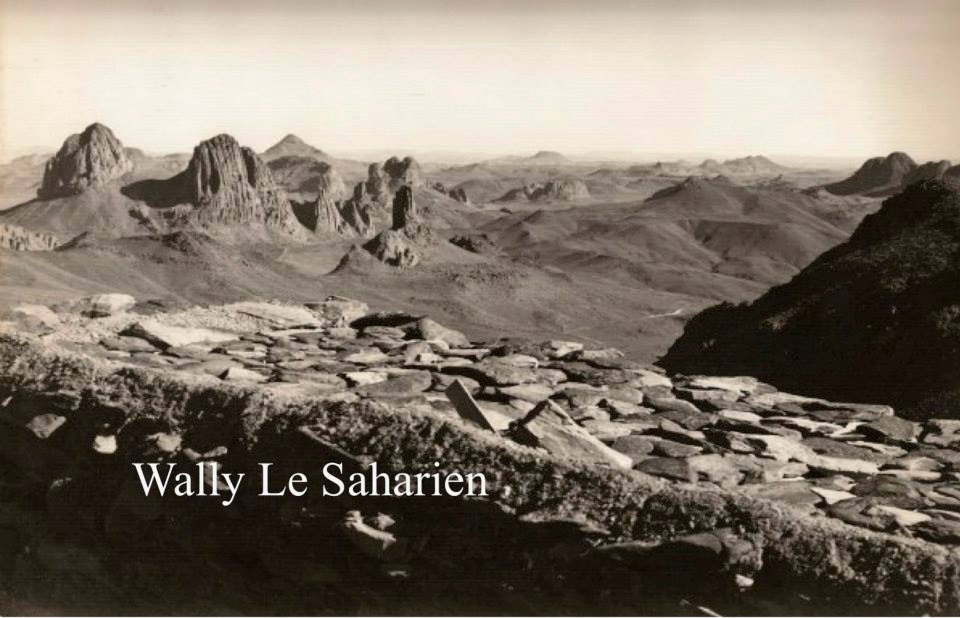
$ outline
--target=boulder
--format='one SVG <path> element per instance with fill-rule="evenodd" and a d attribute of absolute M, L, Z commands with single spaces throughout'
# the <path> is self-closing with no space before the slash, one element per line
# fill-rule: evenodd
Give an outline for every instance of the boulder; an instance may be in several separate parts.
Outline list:
<path fill-rule="evenodd" d="M 470 346 L 470 342 L 464 334 L 458 331 L 445 327 L 434 321 L 428 318 L 423 318 L 417 322 L 413 330 L 413 334 L 420 339 L 429 340 L 438 340 L 447 343 L 450 347 L 459 348 L 466 348 Z"/>
<path fill-rule="evenodd" d="M 469 389 L 459 380 L 455 378 L 446 389 L 445 393 L 457 412 L 461 417 L 490 431 L 499 431 L 506 430 L 510 423 L 510 419 L 505 417 L 501 414 L 484 409 L 479 406 L 472 396 Z"/>
<path fill-rule="evenodd" d="M 304 305 L 309 309 L 319 314 L 333 327 L 339 328 L 347 325 L 369 313 L 369 307 L 366 303 L 356 300 L 339 296 L 332 295 L 319 302 L 308 302 Z"/>
<path fill-rule="evenodd" d="M 238 340 L 238 335 L 234 333 L 204 328 L 175 326 L 164 324 L 154 320 L 145 320 L 135 323 L 123 330 L 120 334 L 144 339 L 163 349 L 200 343 L 217 343 Z"/>
<path fill-rule="evenodd" d="M 517 441 L 527 445 L 540 447 L 555 455 L 575 459 L 604 463 L 613 467 L 628 469 L 633 466 L 633 461 L 630 457 L 610 448 L 577 424 L 553 401 L 547 400 L 537 405 L 526 417 L 512 426 L 511 435 Z"/>
<path fill-rule="evenodd" d="M 306 308 L 296 306 L 262 302 L 241 302 L 223 306 L 224 308 L 241 314 L 250 316 L 270 323 L 277 328 L 287 328 L 295 326 L 314 325 L 319 323 L 315 314 Z"/>
<path fill-rule="evenodd" d="M 65 416 L 51 413 L 44 413 L 33 417 L 26 425 L 26 429 L 43 441 L 48 438 L 64 424 L 67 420 Z"/>
<path fill-rule="evenodd" d="M 645 473 L 675 481 L 691 483 L 695 482 L 697 478 L 695 473 L 691 468 L 687 460 L 679 458 L 665 457 L 652 457 L 654 458 L 644 459 L 634 466 L 635 469 Z"/>
<path fill-rule="evenodd" d="M 539 382 L 539 376 L 536 370 L 528 367 L 522 367 L 502 362 L 494 357 L 490 357 L 472 365 L 462 366 L 446 366 L 442 368 L 443 373 L 464 376 L 475 380 L 484 386 L 495 386 L 500 387 L 534 383 Z"/>

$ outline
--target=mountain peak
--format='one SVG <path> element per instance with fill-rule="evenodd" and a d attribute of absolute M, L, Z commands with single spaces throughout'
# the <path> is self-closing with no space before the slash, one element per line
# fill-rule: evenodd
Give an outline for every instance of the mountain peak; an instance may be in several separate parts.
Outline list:
<path fill-rule="evenodd" d="M 288 133 L 280 140 L 264 152 L 263 155 L 266 159 L 270 160 L 285 156 L 302 156 L 316 158 L 326 158 L 329 156 L 324 151 L 311 145 L 295 134 Z"/>
<path fill-rule="evenodd" d="M 42 200 L 79 194 L 90 188 L 102 185 L 123 175 L 133 169 L 133 163 L 127 155 L 122 144 L 108 127 L 96 122 L 86 127 L 82 133 L 71 135 L 66 139 L 58 152 L 47 162 L 38 195 Z"/>
<path fill-rule="evenodd" d="M 904 152 L 894 151 L 884 157 L 880 156 L 868 159 L 853 175 L 841 181 L 824 186 L 828 192 L 839 195 L 863 194 L 869 196 L 889 196 L 899 191 L 906 184 L 910 184 L 906 181 L 918 167 L 914 160 Z"/>

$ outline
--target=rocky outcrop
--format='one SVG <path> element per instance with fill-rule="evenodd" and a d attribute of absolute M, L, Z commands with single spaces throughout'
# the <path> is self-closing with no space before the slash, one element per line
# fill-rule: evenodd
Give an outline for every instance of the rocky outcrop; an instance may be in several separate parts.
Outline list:
<path fill-rule="evenodd" d="M 443 183 L 436 182 L 432 184 L 430 188 L 459 202 L 469 204 L 470 201 L 465 189 L 462 187 L 447 188 Z"/>
<path fill-rule="evenodd" d="M 346 237 L 367 237 L 373 230 L 373 224 L 367 212 L 350 201 L 345 202 L 332 200 L 325 192 L 321 192 L 317 200 L 309 205 L 313 213 L 313 225 L 308 227 L 317 232 L 327 232 Z"/>
<path fill-rule="evenodd" d="M 0 224 L 0 248 L 10 249 L 16 251 L 47 251 L 52 250 L 62 243 L 58 238 L 50 234 L 32 232 L 18 226 L 5 224 Z"/>
<path fill-rule="evenodd" d="M 960 365 L 960 294 L 954 282 L 960 279 L 960 188 L 936 181 L 911 184 L 904 192 L 885 201 L 880 211 L 865 218 L 848 242 L 824 253 L 787 284 L 776 287 L 749 305 L 712 307 L 693 318 L 661 362 L 672 371 L 706 373 L 727 372 L 751 374 L 781 387 L 827 397 L 888 403 L 904 408 L 904 413 L 919 419 L 931 415 L 953 415 L 960 398 L 960 380 L 955 369 Z"/>
<path fill-rule="evenodd" d="M 475 233 L 473 234 L 462 234 L 456 235 L 450 238 L 450 243 L 472 253 L 483 254 L 497 254 L 499 251 L 494 241 L 485 233 Z"/>
<path fill-rule="evenodd" d="M 193 207 L 185 214 L 190 222 L 205 227 L 258 225 L 290 234 L 301 234 L 304 228 L 297 220 L 284 190 L 276 183 L 270 170 L 253 150 L 240 146 L 232 136 L 221 134 L 199 144 L 196 148 L 186 170 L 166 182 L 162 192 L 171 204 L 188 204 Z"/>
<path fill-rule="evenodd" d="M 424 180 L 419 163 L 412 157 L 407 156 L 403 160 L 393 156 L 382 164 L 374 163 L 369 165 L 367 179 L 355 185 L 353 194 L 349 201 L 357 208 L 370 212 L 385 211 L 392 201 L 394 192 L 402 186 L 417 188 L 423 186 Z"/>
<path fill-rule="evenodd" d="M 337 297 L 304 306 L 246 303 L 157 315 L 123 331 L 125 323 L 75 318 L 45 337 L 0 335 L 2 502 L 6 581 L 22 582 L 5 597 L 76 612 L 94 603 L 123 614 L 145 614 L 162 598 L 167 613 L 200 613 L 198 607 L 298 615 L 363 608 L 375 613 L 464 613 L 468 599 L 484 598 L 485 614 L 518 614 L 530 611 L 612 614 L 639 607 L 644 613 L 767 614 L 954 614 L 960 605 L 956 474 L 960 459 L 960 426 L 954 421 L 905 422 L 886 406 L 840 403 L 783 393 L 751 377 L 675 376 L 632 362 L 614 349 L 596 349 L 574 341 L 472 341 L 462 333 L 404 312 L 380 312 L 344 320 L 366 310 L 364 304 Z M 349 473 L 458 471 L 484 474 L 488 490 L 483 497 L 320 496 L 323 466 L 332 461 Z M 248 475 L 231 507 L 223 485 L 217 497 L 145 497 L 130 463 L 172 464 L 202 474 Z M 277 482 L 295 472 L 306 473 L 311 491 L 300 497 L 259 497 L 260 462 L 270 462 Z M 218 566 L 215 583 L 196 575 L 202 564 Z"/>
<path fill-rule="evenodd" d="M 417 239 L 409 237 L 403 230 L 385 230 L 363 245 L 363 250 L 379 261 L 390 266 L 402 269 L 416 266 L 422 260 L 422 254 L 416 244 Z"/>
<path fill-rule="evenodd" d="M 393 222 L 392 229 L 397 230 L 413 227 L 420 224 L 420 217 L 414 200 L 413 193 L 410 187 L 405 185 L 399 188 L 396 193 L 393 202 Z"/>
<path fill-rule="evenodd" d="M 568 201 L 589 198 L 590 194 L 586 185 L 580 179 L 562 179 L 558 180 L 552 180 L 545 183 L 530 183 L 519 188 L 513 189 L 494 201 L 498 202 L 521 201 Z"/>
<path fill-rule="evenodd" d="M 390 190 L 388 176 L 384 173 L 381 163 L 371 163 L 368 168 L 368 178 L 355 186 L 350 200 L 355 206 L 367 209 L 384 209 L 390 200 Z"/>
<path fill-rule="evenodd" d="M 918 166 L 906 175 L 903 182 L 903 186 L 905 187 L 915 183 L 930 180 L 942 180 L 944 176 L 951 166 L 951 162 L 947 160 L 931 161 Z"/>
<path fill-rule="evenodd" d="M 122 176 L 133 169 L 133 164 L 120 142 L 108 127 L 95 122 L 81 133 L 72 135 L 66 139 L 59 151 L 46 163 L 42 182 L 37 192 L 40 199 L 49 199 L 79 194 L 88 189 L 103 185 Z"/>
<path fill-rule="evenodd" d="M 424 248 L 433 242 L 433 236 L 429 228 L 422 223 L 411 188 L 405 185 L 398 188 L 393 198 L 391 228 L 383 231 L 361 246 L 354 246 L 341 261 L 338 270 L 346 268 L 356 262 L 363 262 L 371 257 L 377 261 L 398 268 L 409 268 L 418 265 L 423 257 Z"/>
<path fill-rule="evenodd" d="M 861 194 L 873 197 L 882 197 L 891 195 L 899 191 L 904 185 L 906 178 L 919 167 L 910 156 L 902 152 L 894 152 L 885 157 L 876 157 L 868 160 L 850 177 L 840 182 L 829 184 L 824 187 L 828 192 L 837 195 L 844 195 Z"/>
<path fill-rule="evenodd" d="M 412 188 L 417 188 L 423 186 L 424 182 L 423 174 L 419 163 L 412 156 L 406 156 L 402 160 L 397 157 L 392 157 L 385 161 L 382 167 L 383 172 L 387 175 L 391 189 L 395 190 L 401 186 L 406 186 Z"/>
<path fill-rule="evenodd" d="M 284 156 L 269 160 L 268 165 L 276 181 L 290 196 L 300 200 L 315 199 L 321 191 L 336 201 L 341 201 L 348 196 L 346 188 L 342 177 L 331 164 L 308 157 L 300 156 Z"/>

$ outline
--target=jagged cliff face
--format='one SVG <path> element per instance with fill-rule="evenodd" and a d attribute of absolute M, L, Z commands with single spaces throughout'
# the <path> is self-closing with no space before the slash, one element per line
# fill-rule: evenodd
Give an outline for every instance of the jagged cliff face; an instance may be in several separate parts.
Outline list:
<path fill-rule="evenodd" d="M 296 220 L 285 193 L 276 183 L 269 169 L 254 151 L 246 147 L 241 147 L 233 137 L 222 134 L 198 144 L 188 167 L 178 178 L 187 200 L 196 207 L 191 216 L 195 221 L 204 225 L 241 225 L 257 223 L 289 232 L 296 232 L 302 227 Z"/>
<path fill-rule="evenodd" d="M 47 162 L 42 182 L 37 194 L 42 200 L 78 194 L 90 188 L 102 185 L 123 175 L 133 169 L 133 164 L 125 151 L 123 146 L 108 127 L 98 123 L 94 123 L 86 128 L 82 133 L 69 136 L 56 155 Z"/>
<path fill-rule="evenodd" d="M 412 191 L 409 186 L 402 186 L 396 192 L 393 203 L 393 229 L 402 229 L 419 222 L 420 218 L 414 199 Z"/>
<path fill-rule="evenodd" d="M 366 181 L 357 184 L 354 189 L 353 197 L 353 201 L 359 203 L 364 202 L 384 205 L 389 200 L 389 180 L 383 169 L 382 165 L 378 163 L 371 163 L 368 169 L 368 177 Z"/>
<path fill-rule="evenodd" d="M 919 418 L 947 415 L 959 418 L 960 382 L 956 369 L 960 362 L 960 262 L 960 189 L 947 183 L 928 181 L 911 185 L 904 192 L 885 201 L 881 211 L 866 218 L 847 243 L 826 252 L 787 284 L 774 288 L 748 306 L 719 305 L 696 316 L 660 363 L 672 371 L 749 373 L 783 388 L 803 390 L 810 394 L 856 401 L 874 401 L 903 406 L 906 414 Z"/>
<path fill-rule="evenodd" d="M 317 219 L 313 231 L 332 233 L 347 237 L 366 237 L 373 231 L 372 221 L 366 211 L 349 202 L 344 203 L 333 198 L 325 192 L 321 192 L 320 196 L 312 205 Z"/>

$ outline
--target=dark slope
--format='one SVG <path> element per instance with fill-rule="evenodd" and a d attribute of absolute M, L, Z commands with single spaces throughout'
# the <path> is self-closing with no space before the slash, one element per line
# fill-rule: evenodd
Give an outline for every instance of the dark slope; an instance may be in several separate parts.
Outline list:
<path fill-rule="evenodd" d="M 750 305 L 717 305 L 694 317 L 660 363 L 671 371 L 694 373 L 751 374 L 789 390 L 836 398 L 887 403 L 907 407 L 915 417 L 960 415 L 960 288 L 960 190 L 936 180 L 912 185 L 902 193 L 885 201 L 881 211 L 866 218 L 848 242 L 825 253 L 787 284 L 774 288 Z"/>
<path fill-rule="evenodd" d="M 868 160 L 850 177 L 835 183 L 824 185 L 826 190 L 836 195 L 848 195 L 859 194 L 882 197 L 894 194 L 902 188 L 907 177 L 917 169 L 917 165 L 913 159 L 903 152 L 894 152 L 885 157 L 875 157 Z"/>

